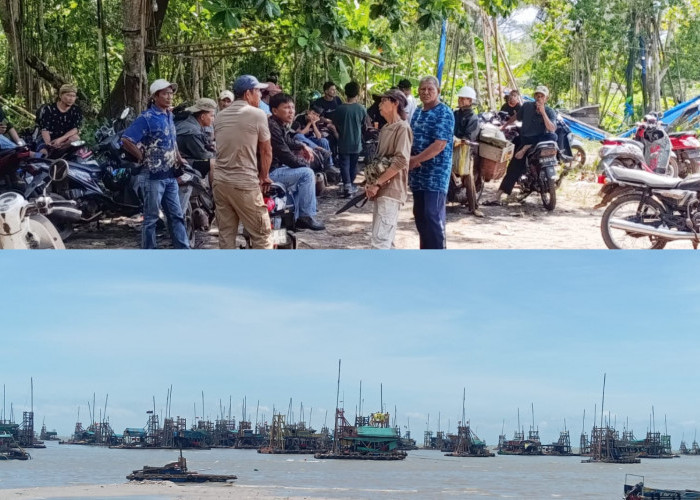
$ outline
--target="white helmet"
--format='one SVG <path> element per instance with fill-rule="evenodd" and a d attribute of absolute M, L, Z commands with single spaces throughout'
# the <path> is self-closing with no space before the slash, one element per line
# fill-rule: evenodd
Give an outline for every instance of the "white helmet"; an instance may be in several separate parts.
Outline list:
<path fill-rule="evenodd" d="M 471 87 L 467 86 L 463 86 L 459 91 L 457 95 L 457 97 L 476 99 L 476 94 L 475 90 Z"/>

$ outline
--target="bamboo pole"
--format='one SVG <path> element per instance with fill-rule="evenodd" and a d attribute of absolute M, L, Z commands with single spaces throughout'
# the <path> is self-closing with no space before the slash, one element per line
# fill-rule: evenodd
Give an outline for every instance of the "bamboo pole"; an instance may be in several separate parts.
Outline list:
<path fill-rule="evenodd" d="M 497 48 L 496 53 L 496 64 L 498 84 L 498 95 L 499 105 L 503 95 L 501 83 L 500 56 L 500 52 Z M 497 21 L 497 17 L 493 16 L 492 20 L 493 26 L 493 33 L 495 46 L 498 47 L 499 43 L 498 30 Z"/>

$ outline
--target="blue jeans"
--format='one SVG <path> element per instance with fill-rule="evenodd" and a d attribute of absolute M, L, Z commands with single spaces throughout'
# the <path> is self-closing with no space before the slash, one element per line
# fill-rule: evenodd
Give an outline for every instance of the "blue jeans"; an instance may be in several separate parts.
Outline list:
<path fill-rule="evenodd" d="M 322 148 L 330 153 L 331 151 L 330 144 L 327 138 L 323 138 L 307 137 L 302 134 L 296 134 L 295 138 L 299 141 L 313 149 L 317 147 L 321 147 Z M 333 167 L 333 158 L 332 153 L 329 158 L 328 165 Z"/>
<path fill-rule="evenodd" d="M 308 216 L 309 217 L 315 216 L 317 212 L 317 207 L 315 189 L 315 175 L 313 171 L 310 167 L 306 167 L 292 168 L 284 166 L 274 169 L 270 174 L 270 178 L 275 182 L 282 184 L 287 191 L 291 193 L 295 201 L 295 218 Z"/>
<path fill-rule="evenodd" d="M 339 167 L 341 171 L 342 184 L 350 184 L 354 182 L 356 175 L 356 169 L 359 156 L 359 152 L 354 154 L 339 154 Z"/>
<path fill-rule="evenodd" d="M 13 149 L 17 147 L 17 144 L 16 144 L 11 140 L 5 136 L 4 135 L 0 135 L 0 150 L 7 149 Z"/>
<path fill-rule="evenodd" d="M 159 208 L 161 208 L 166 216 L 173 246 L 179 249 L 189 249 L 189 242 L 186 232 L 184 218 L 180 206 L 177 182 L 175 178 L 157 180 L 147 179 L 144 182 L 145 191 L 144 202 L 144 218 L 142 226 L 142 237 L 141 246 L 144 250 L 157 248 L 156 239 L 156 224 L 159 217 Z"/>
<path fill-rule="evenodd" d="M 446 222 L 446 194 L 443 192 L 427 191 L 414 191 L 413 194 L 414 201 L 413 212 L 420 240 L 420 249 L 446 249 L 446 244 L 445 226 Z"/>

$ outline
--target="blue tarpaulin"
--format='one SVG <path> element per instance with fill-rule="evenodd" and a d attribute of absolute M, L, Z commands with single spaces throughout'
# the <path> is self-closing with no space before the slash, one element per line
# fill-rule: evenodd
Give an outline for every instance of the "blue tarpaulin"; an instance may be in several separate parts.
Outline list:
<path fill-rule="evenodd" d="M 667 125 L 671 126 L 682 117 L 686 120 L 690 120 L 700 115 L 700 111 L 698 108 L 700 105 L 700 95 L 677 105 L 664 112 L 661 118 L 661 122 Z M 637 128 L 636 126 L 620 135 L 622 137 L 628 137 L 633 135 L 636 132 Z"/>

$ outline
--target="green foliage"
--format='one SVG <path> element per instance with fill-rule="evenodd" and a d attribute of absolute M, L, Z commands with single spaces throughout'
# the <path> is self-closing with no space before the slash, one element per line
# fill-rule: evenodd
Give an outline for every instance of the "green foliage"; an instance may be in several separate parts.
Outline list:
<path fill-rule="evenodd" d="M 519 5 L 519 0 L 479 0 L 479 5 L 491 16 L 499 16 L 506 17 L 512 13 Z"/>

